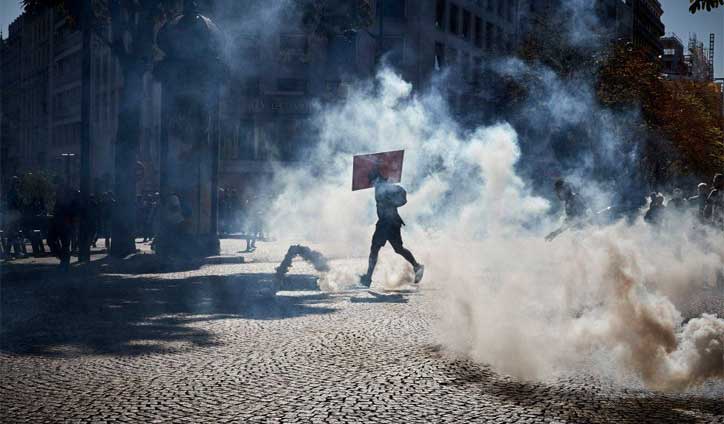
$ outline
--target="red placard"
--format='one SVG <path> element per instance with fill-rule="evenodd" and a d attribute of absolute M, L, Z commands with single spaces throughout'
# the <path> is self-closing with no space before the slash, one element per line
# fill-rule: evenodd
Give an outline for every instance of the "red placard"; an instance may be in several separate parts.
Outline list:
<path fill-rule="evenodd" d="M 352 189 L 353 191 L 370 188 L 372 187 L 369 177 L 370 172 L 375 169 L 391 183 L 399 183 L 401 179 L 402 168 L 404 156 L 404 150 L 393 151 L 363 155 L 357 155 L 353 157 L 353 174 Z"/>

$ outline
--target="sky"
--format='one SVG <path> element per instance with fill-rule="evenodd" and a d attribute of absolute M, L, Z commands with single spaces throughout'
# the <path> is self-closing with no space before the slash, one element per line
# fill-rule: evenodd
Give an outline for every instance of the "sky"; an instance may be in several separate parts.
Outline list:
<path fill-rule="evenodd" d="M 21 0 L 0 0 L 0 29 L 2 31 L 4 38 L 7 38 L 8 28 L 9 24 L 18 16 L 22 13 L 21 4 Z"/>
<path fill-rule="evenodd" d="M 724 77 L 724 8 L 720 7 L 710 12 L 703 11 L 693 15 L 688 11 L 688 2 L 683 0 L 661 0 L 664 13 L 662 20 L 665 24 L 667 33 L 674 32 L 686 45 L 690 32 L 696 32 L 699 40 L 704 41 L 707 48 L 710 33 L 716 33 L 716 54 L 715 73 L 717 77 Z M 21 13 L 21 0 L 0 0 L 0 28 L 6 37 L 8 25 Z"/>
<path fill-rule="evenodd" d="M 672 32 L 676 34 L 686 46 L 689 38 L 689 34 L 695 32 L 699 41 L 704 41 L 705 47 L 708 49 L 710 33 L 715 33 L 715 76 L 719 78 L 724 77 L 724 8 L 720 7 L 709 12 L 701 11 L 692 15 L 688 10 L 688 2 L 681 0 L 660 0 L 664 13 L 662 20 L 666 28 L 667 34 Z"/>

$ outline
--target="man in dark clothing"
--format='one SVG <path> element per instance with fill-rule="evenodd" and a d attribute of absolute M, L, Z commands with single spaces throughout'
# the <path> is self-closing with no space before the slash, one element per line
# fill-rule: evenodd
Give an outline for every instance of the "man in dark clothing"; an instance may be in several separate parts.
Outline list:
<path fill-rule="evenodd" d="M 692 207 L 697 207 L 697 216 L 701 219 L 703 219 L 706 206 L 706 202 L 709 192 L 707 183 L 702 182 L 697 185 L 697 195 L 693 196 L 688 199 L 688 204 Z"/>
<path fill-rule="evenodd" d="M 56 197 L 52 220 L 51 220 L 48 233 L 48 243 L 52 252 L 60 261 L 60 269 L 65 271 L 69 267 L 71 247 L 71 241 L 73 233 L 73 223 L 77 208 L 74 202 L 74 195 L 71 189 L 64 186 L 59 186 L 56 191 Z"/>
<path fill-rule="evenodd" d="M 24 248 L 24 236 L 22 232 L 23 208 L 21 197 L 21 182 L 19 177 L 13 176 L 7 196 L 6 201 L 6 215 L 3 223 L 7 232 L 7 252 L 8 256 L 13 249 L 15 257 L 22 257 L 25 255 Z"/>
<path fill-rule="evenodd" d="M 716 174 L 713 179 L 713 188 L 707 198 L 706 209 L 706 215 L 710 221 L 711 225 L 717 230 L 724 231 L 724 174 Z M 724 270 L 720 269 L 717 274 L 717 285 L 720 290 L 724 291 Z"/>
<path fill-rule="evenodd" d="M 78 254 L 80 250 L 80 229 L 81 201 L 80 199 L 81 195 L 79 190 L 73 190 L 72 193 L 72 197 L 71 204 L 73 208 L 72 214 L 72 222 L 71 226 L 72 230 L 71 243 L 71 252 L 74 254 Z"/>
<path fill-rule="evenodd" d="M 406 192 L 401 186 L 390 183 L 381 175 L 374 170 L 370 175 L 369 179 L 374 185 L 378 220 L 372 240 L 367 273 L 361 276 L 360 284 L 369 287 L 371 283 L 371 279 L 377 262 L 380 249 L 389 241 L 395 252 L 407 260 L 413 267 L 416 285 L 421 280 L 424 272 L 424 266 L 418 263 L 411 252 L 403 246 L 401 235 L 401 227 L 405 224 L 398 213 L 397 208 L 406 204 Z"/>
<path fill-rule="evenodd" d="M 707 198 L 705 215 L 714 228 L 721 230 L 724 230 L 724 174 L 715 174 L 713 181 L 713 188 Z"/>
<path fill-rule="evenodd" d="M 687 199 L 684 197 L 683 192 L 680 188 L 674 188 L 672 194 L 671 198 L 667 204 L 669 206 L 673 209 L 681 211 L 685 209 L 687 205 Z"/>
<path fill-rule="evenodd" d="M 657 225 L 661 223 L 663 218 L 665 209 L 664 202 L 664 197 L 659 193 L 653 192 L 649 195 L 650 201 L 649 208 L 646 213 L 644 217 L 644 221 L 648 223 Z"/>
<path fill-rule="evenodd" d="M 100 202 L 100 194 L 91 194 L 89 198 L 89 210 L 88 212 L 89 224 L 91 228 L 89 232 L 91 235 L 90 243 L 91 241 L 91 247 L 97 248 L 97 241 L 99 237 L 101 217 Z"/>
<path fill-rule="evenodd" d="M 587 217 L 587 209 L 585 204 L 580 196 L 574 192 L 570 184 L 566 182 L 562 179 L 558 179 L 555 183 L 554 188 L 557 196 L 560 201 L 564 203 L 565 215 L 565 220 L 562 226 L 545 237 L 545 241 L 551 241 L 568 229 L 572 227 L 581 225 L 583 220 Z"/>
<path fill-rule="evenodd" d="M 111 231 L 111 224 L 113 212 L 115 205 L 115 200 L 112 192 L 105 192 L 102 197 L 99 203 L 100 225 L 100 237 L 104 237 L 105 247 L 106 251 L 110 251 L 111 237 L 110 239 Z"/>

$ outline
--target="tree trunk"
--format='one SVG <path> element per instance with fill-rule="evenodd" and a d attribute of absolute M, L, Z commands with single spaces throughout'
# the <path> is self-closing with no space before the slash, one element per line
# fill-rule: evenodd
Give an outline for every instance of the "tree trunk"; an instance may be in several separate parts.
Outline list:
<path fill-rule="evenodd" d="M 123 86 L 120 92 L 118 124 L 115 146 L 115 190 L 116 202 L 112 217 L 111 255 L 115 257 L 123 257 L 136 252 L 135 240 L 136 214 L 136 183 L 135 166 L 140 136 L 140 106 L 143 89 L 143 67 L 135 63 L 122 66 Z"/>
<path fill-rule="evenodd" d="M 82 69 L 81 112 L 81 149 L 80 153 L 81 167 L 80 177 L 81 209 L 79 227 L 79 238 L 80 242 L 78 259 L 82 262 L 90 262 L 90 247 L 92 235 L 92 227 L 90 206 L 91 159 L 92 161 L 90 133 L 91 128 L 90 107 L 91 65 L 91 23 L 92 25 L 90 2 L 83 5 L 82 26 Z"/>

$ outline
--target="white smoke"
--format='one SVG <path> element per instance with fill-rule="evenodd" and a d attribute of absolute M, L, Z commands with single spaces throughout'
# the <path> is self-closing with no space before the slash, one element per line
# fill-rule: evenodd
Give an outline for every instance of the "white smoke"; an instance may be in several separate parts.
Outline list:
<path fill-rule="evenodd" d="M 351 192 L 352 155 L 405 148 L 402 182 L 409 191 L 409 203 L 399 211 L 408 224 L 403 230 L 403 240 L 428 270 L 423 286 L 434 286 L 446 294 L 435 302 L 440 318 L 439 339 L 451 350 L 491 365 L 500 371 L 524 378 L 546 378 L 565 372 L 584 370 L 612 375 L 636 373 L 651 388 L 681 390 L 710 378 L 723 378 L 724 321 L 707 313 L 685 323 L 675 305 L 687 301 L 688 295 L 711 283 L 722 269 L 724 250 L 720 235 L 699 230 L 688 216 L 670 218 L 668 230 L 656 231 L 642 221 L 615 224 L 567 233 L 552 243 L 543 242 L 542 235 L 556 226 L 548 217 L 549 202 L 532 194 L 516 170 L 520 154 L 516 131 L 506 122 L 466 131 L 456 124 L 438 92 L 413 93 L 411 86 L 390 70 L 382 70 L 374 84 L 360 84 L 338 106 L 319 107 L 317 123 L 321 140 L 308 165 L 278 172 L 276 183 L 281 192 L 268 219 L 269 227 L 300 240 L 334 241 L 335 251 L 323 251 L 328 256 L 366 258 L 375 219 L 372 191 Z M 389 287 L 411 280 L 411 268 L 385 248 L 374 281 Z M 347 260 L 322 277 L 320 284 L 330 290 L 349 288 L 366 263 L 358 260 L 359 270 Z M 612 362 L 595 362 L 601 356 Z"/>
<path fill-rule="evenodd" d="M 631 224 L 621 222 L 564 234 L 550 244 L 541 237 L 557 226 L 548 213 L 555 205 L 531 192 L 534 181 L 525 178 L 551 162 L 551 143 L 568 129 L 586 129 L 573 134 L 585 154 L 575 156 L 575 169 L 564 167 L 597 211 L 618 196 L 609 186 L 623 186 L 636 174 L 637 147 L 621 135 L 632 132 L 628 121 L 598 105 L 592 84 L 576 79 L 563 81 L 550 69 L 533 69 L 519 60 L 507 60 L 494 63 L 492 71 L 527 86 L 529 98 L 519 112 L 529 140 L 523 145 L 513 125 L 503 122 L 471 129 L 460 127 L 437 88 L 448 83 L 441 77 L 428 92 L 413 92 L 412 86 L 389 69 L 382 69 L 374 82 L 360 82 L 339 105 L 318 105 L 315 124 L 319 139 L 309 161 L 293 169 L 278 169 L 270 192 L 279 193 L 267 217 L 267 227 L 294 243 L 312 241 L 330 259 L 331 271 L 322 274 L 319 283 L 324 290 L 337 291 L 353 287 L 364 268 L 376 217 L 372 191 L 351 192 L 352 155 L 406 149 L 402 183 L 408 190 L 408 204 L 399 211 L 406 222 L 402 239 L 427 269 L 423 285 L 436 287 L 434 303 L 439 317 L 438 336 L 447 348 L 521 378 L 544 379 L 561 373 L 583 371 L 617 376 L 636 373 L 646 385 L 659 389 L 681 390 L 710 378 L 724 377 L 724 322 L 697 305 L 689 305 L 692 295 L 713 285 L 723 266 L 724 248 L 720 235 L 699 230 L 689 215 L 670 217 L 667 228 L 657 232 L 640 220 Z M 295 18 L 289 0 L 273 2 L 221 2 L 215 15 L 227 34 L 231 67 L 243 77 L 253 77 L 266 71 L 256 57 L 264 53 L 240 48 L 258 38 L 264 46 Z M 561 29 L 575 48 L 598 47 L 605 38 L 592 1 L 564 0 L 561 9 L 566 27 Z M 407 263 L 385 247 L 374 276 L 375 283 L 393 289 L 410 283 L 413 273 Z M 520 165 L 522 144 L 537 167 Z M 610 177 L 600 184 L 586 183 L 598 172 Z M 685 322 L 681 312 L 699 317 Z"/>

